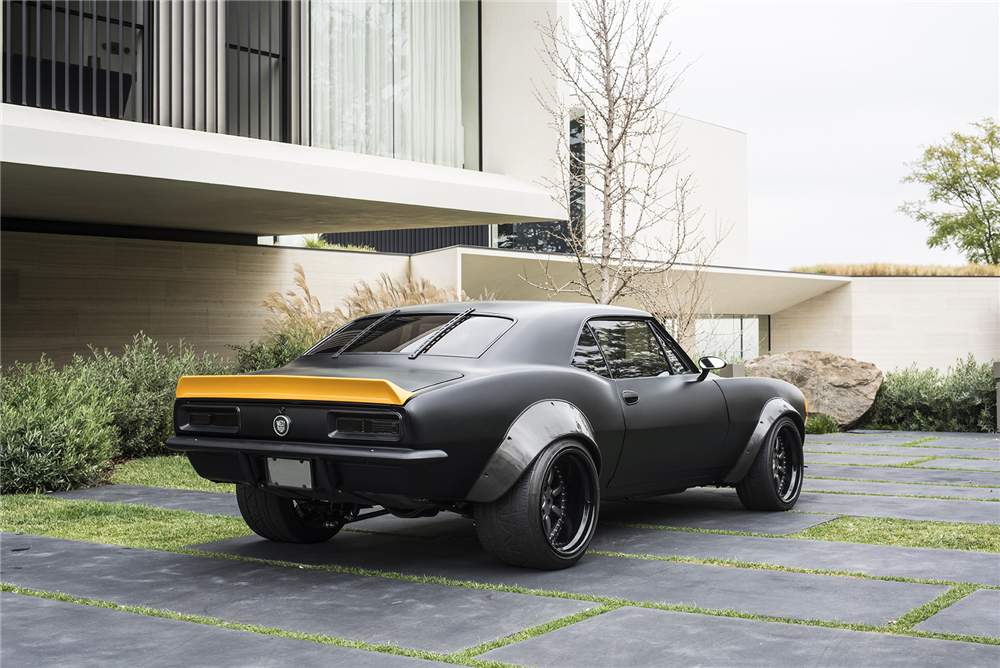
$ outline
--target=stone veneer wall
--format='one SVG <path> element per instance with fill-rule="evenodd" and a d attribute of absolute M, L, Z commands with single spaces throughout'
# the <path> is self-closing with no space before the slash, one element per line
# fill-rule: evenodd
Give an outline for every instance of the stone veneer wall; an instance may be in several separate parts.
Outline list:
<path fill-rule="evenodd" d="M 1000 358 L 1000 277 L 853 277 L 851 283 L 772 315 L 772 351 L 779 352 L 795 349 L 821 350 L 873 363 L 884 372 L 915 363 L 921 368 L 936 367 L 942 370 L 972 353 L 980 363 Z"/>
<path fill-rule="evenodd" d="M 293 264 L 302 264 L 311 290 L 325 308 L 335 308 L 358 280 L 376 281 L 382 271 L 399 280 L 409 271 L 409 256 L 258 246 L 242 246 L 14 232 L 3 232 L 0 247 L 1 364 L 6 367 L 16 361 L 37 361 L 43 352 L 59 365 L 69 361 L 73 353 L 86 353 L 88 345 L 115 350 L 128 343 L 140 329 L 160 344 L 175 343 L 182 338 L 196 349 L 232 356 L 225 344 L 244 343 L 261 336 L 265 313 L 257 305 L 272 291 L 293 289 Z"/>

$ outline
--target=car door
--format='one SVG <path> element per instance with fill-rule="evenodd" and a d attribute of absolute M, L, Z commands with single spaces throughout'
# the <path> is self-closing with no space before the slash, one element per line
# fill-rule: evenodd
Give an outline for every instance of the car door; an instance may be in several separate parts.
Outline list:
<path fill-rule="evenodd" d="M 589 323 L 600 345 L 615 381 L 625 418 L 626 431 L 618 467 L 610 486 L 614 488 L 664 483 L 664 488 L 682 485 L 687 481 L 693 484 L 714 474 L 715 470 L 724 465 L 722 451 L 728 428 L 728 415 L 724 396 L 712 376 L 698 382 L 698 374 L 690 373 L 670 349 L 647 319 L 595 319 Z"/>

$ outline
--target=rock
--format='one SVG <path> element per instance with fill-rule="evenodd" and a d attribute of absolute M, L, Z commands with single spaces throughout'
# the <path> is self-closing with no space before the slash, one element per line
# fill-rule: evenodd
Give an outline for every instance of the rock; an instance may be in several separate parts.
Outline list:
<path fill-rule="evenodd" d="M 833 418 L 842 429 L 852 429 L 870 409 L 883 380 L 883 374 L 873 364 L 823 352 L 799 350 L 756 358 L 746 363 L 746 375 L 781 379 L 796 385 L 804 394 L 809 404 L 809 413 L 824 413 Z"/>

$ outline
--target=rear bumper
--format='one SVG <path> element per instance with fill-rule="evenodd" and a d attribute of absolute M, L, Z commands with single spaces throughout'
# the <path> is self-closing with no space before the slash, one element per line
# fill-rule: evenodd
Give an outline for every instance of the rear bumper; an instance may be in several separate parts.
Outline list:
<path fill-rule="evenodd" d="M 216 454 L 239 453 L 284 458 L 318 459 L 333 462 L 396 467 L 419 466 L 443 462 L 449 455 L 441 450 L 417 450 L 399 447 L 322 445 L 300 442 L 286 442 L 175 436 L 166 441 L 167 447 L 174 451 L 212 453 Z"/>
<path fill-rule="evenodd" d="M 448 454 L 440 449 L 425 450 L 371 445 L 367 446 L 323 445 L 302 442 L 246 440 L 236 439 L 175 436 L 166 441 L 167 448 L 186 453 L 198 475 L 214 481 L 263 486 L 268 486 L 267 458 L 308 460 L 311 464 L 312 489 L 300 491 L 276 489 L 294 497 L 333 500 L 343 493 L 379 494 L 421 498 L 452 498 L 465 492 L 456 488 L 454 476 L 447 475 Z"/>

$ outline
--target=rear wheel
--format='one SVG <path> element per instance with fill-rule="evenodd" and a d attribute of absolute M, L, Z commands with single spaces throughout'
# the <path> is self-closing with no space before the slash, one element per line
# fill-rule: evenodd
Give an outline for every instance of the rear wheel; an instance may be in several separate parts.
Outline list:
<path fill-rule="evenodd" d="M 791 509 L 795 504 L 801 491 L 804 469 L 802 441 L 797 424 L 785 415 L 774 423 L 747 474 L 736 486 L 737 494 L 745 508 L 753 510 L 782 511 Z"/>
<path fill-rule="evenodd" d="M 599 499 L 598 475 L 592 457 L 585 447 L 575 441 L 565 440 L 554 443 L 541 453 L 513 487 L 495 501 L 474 505 L 475 522 L 480 541 L 488 553 L 511 565 L 551 570 L 569 567 L 577 562 L 585 552 L 593 536 L 597 522 Z"/>
<path fill-rule="evenodd" d="M 240 484 L 236 484 L 236 493 L 238 504 L 242 515 L 249 528 L 262 537 L 276 541 L 298 543 L 319 543 L 329 539 L 338 533 L 343 524 L 339 504 L 329 505 L 318 502 L 300 501 L 278 496 L 262 489 Z"/>

